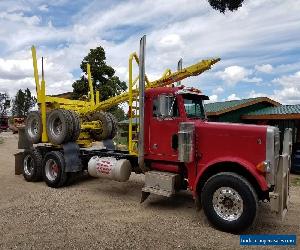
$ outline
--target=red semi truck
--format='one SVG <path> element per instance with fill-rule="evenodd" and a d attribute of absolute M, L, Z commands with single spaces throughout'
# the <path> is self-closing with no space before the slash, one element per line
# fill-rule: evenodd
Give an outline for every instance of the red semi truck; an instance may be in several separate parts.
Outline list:
<path fill-rule="evenodd" d="M 160 87 L 144 90 L 144 71 L 143 60 L 140 60 L 139 106 L 140 110 L 138 142 L 138 155 L 131 154 L 127 151 L 121 151 L 113 149 L 80 148 L 76 143 L 70 142 L 60 147 L 49 144 L 40 144 L 34 145 L 24 151 L 22 165 L 24 178 L 28 181 L 37 181 L 42 177 L 49 187 L 62 187 L 74 173 L 86 171 L 92 176 L 107 178 L 118 181 L 127 181 L 132 172 L 145 174 L 145 184 L 142 190 L 141 202 L 145 201 L 150 193 L 168 197 L 175 195 L 178 191 L 187 189 L 191 191 L 197 206 L 201 206 L 210 222 L 219 229 L 230 232 L 240 232 L 252 224 L 258 211 L 258 200 L 270 201 L 271 210 L 283 217 L 287 209 L 288 200 L 290 155 L 291 149 L 288 130 L 285 134 L 283 154 L 279 155 L 280 146 L 279 137 L 279 131 L 276 127 L 211 122 L 207 121 L 203 102 L 209 98 L 196 88 L 178 87 Z M 20 133 L 20 141 L 24 141 L 23 133 Z"/>

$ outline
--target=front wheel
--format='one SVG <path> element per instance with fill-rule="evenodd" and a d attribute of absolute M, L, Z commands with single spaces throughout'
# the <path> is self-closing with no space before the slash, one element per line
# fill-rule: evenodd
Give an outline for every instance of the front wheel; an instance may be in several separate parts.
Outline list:
<path fill-rule="evenodd" d="M 202 190 L 201 197 L 201 202 L 205 213 L 209 221 L 217 228 L 223 231 L 230 232 L 235 232 L 235 233 L 243 231 L 251 225 L 255 219 L 258 208 L 258 203 L 256 194 L 252 186 L 245 178 L 234 173 L 228 173 L 220 173 L 213 176 L 206 182 Z"/>

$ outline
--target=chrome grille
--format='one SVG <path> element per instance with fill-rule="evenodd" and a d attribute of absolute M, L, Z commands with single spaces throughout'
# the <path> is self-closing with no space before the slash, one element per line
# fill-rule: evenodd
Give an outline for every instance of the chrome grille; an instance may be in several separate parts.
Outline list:
<path fill-rule="evenodd" d="M 274 169 L 275 167 L 275 173 L 277 173 L 278 166 L 279 162 L 280 150 L 280 133 L 278 128 L 275 129 L 274 142 L 274 152 L 275 164 Z"/>

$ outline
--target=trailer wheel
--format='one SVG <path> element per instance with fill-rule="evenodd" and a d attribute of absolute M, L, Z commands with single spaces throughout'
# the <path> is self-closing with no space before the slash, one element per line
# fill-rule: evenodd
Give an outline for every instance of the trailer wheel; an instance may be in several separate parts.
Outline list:
<path fill-rule="evenodd" d="M 49 187 L 57 188 L 62 186 L 66 184 L 67 178 L 67 174 L 65 171 L 65 162 L 64 157 L 62 153 L 58 151 L 51 151 L 45 155 L 43 166 L 44 167 L 43 176 L 44 180 Z"/>
<path fill-rule="evenodd" d="M 73 127 L 73 131 L 72 138 L 71 137 L 70 141 L 77 141 L 77 140 L 79 137 L 81 131 L 81 127 L 80 118 L 79 116 L 75 111 L 69 110 L 70 115 L 71 113 Z"/>
<path fill-rule="evenodd" d="M 116 118 L 113 114 L 109 113 L 106 114 L 110 117 L 112 124 L 112 129 L 111 133 L 109 137 L 109 139 L 113 139 L 116 136 L 118 127 L 116 126 L 118 126 L 118 122 Z"/>
<path fill-rule="evenodd" d="M 91 115 L 89 118 L 90 121 L 97 121 L 101 123 L 101 128 L 98 130 L 92 130 L 91 133 L 93 139 L 97 141 L 101 141 L 107 139 L 108 139 L 112 132 L 112 121 L 108 113 L 99 111 L 101 112 L 97 112 Z"/>
<path fill-rule="evenodd" d="M 205 184 L 202 190 L 201 197 L 201 202 L 205 213 L 209 221 L 217 228 L 223 231 L 237 233 L 243 231 L 251 225 L 255 219 L 258 208 L 258 203 L 256 194 L 253 188 L 246 179 L 234 173 L 220 173 L 211 177 Z"/>
<path fill-rule="evenodd" d="M 29 150 L 24 152 L 23 169 L 23 175 L 26 181 L 31 182 L 39 181 L 42 180 L 42 157 L 41 153 L 37 150 Z"/>
<path fill-rule="evenodd" d="M 42 124 L 40 112 L 36 111 L 31 111 L 27 117 L 25 124 L 25 132 L 28 139 L 28 140 L 34 144 L 40 142 L 42 133 Z"/>
<path fill-rule="evenodd" d="M 57 145 L 69 142 L 72 138 L 73 130 L 73 119 L 71 113 L 66 110 L 59 109 L 51 111 L 47 119 L 47 131 L 48 137 L 50 142 Z"/>

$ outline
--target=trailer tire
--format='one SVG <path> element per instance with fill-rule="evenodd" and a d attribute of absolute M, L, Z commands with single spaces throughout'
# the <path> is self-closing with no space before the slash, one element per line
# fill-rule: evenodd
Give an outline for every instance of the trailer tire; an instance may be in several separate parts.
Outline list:
<path fill-rule="evenodd" d="M 109 113 L 106 114 L 110 117 L 112 124 L 112 130 L 110 136 L 107 138 L 112 139 L 116 136 L 118 127 L 116 126 L 118 126 L 118 122 L 116 118 L 113 114 Z"/>
<path fill-rule="evenodd" d="M 70 115 L 71 113 L 73 128 L 73 133 L 71 137 L 70 141 L 75 142 L 79 137 L 81 131 L 81 127 L 80 118 L 79 116 L 75 111 L 69 110 Z"/>
<path fill-rule="evenodd" d="M 89 118 L 90 121 L 97 121 L 101 123 L 101 129 L 97 130 L 99 131 L 93 130 L 91 132 L 92 138 L 97 141 L 101 141 L 107 139 L 108 139 L 112 132 L 112 121 L 108 113 L 100 111 L 101 112 L 97 112 L 91 115 Z"/>
<path fill-rule="evenodd" d="M 50 142 L 57 145 L 69 142 L 72 138 L 73 132 L 73 119 L 71 114 L 69 111 L 60 109 L 56 109 L 56 110 L 51 111 L 47 119 L 47 131 L 48 137 Z"/>
<path fill-rule="evenodd" d="M 26 150 L 24 153 L 23 165 L 23 169 L 22 170 L 24 179 L 29 182 L 34 182 L 42 180 L 42 156 L 40 152 L 38 150 L 34 149 L 35 150 Z"/>
<path fill-rule="evenodd" d="M 31 143 L 35 144 L 40 142 L 42 133 L 42 123 L 41 116 L 40 112 L 36 111 L 33 111 L 28 114 L 25 124 L 25 132 L 28 139 Z"/>
<path fill-rule="evenodd" d="M 67 174 L 65 171 L 65 162 L 64 157 L 62 153 L 58 151 L 52 151 L 48 153 L 45 156 L 43 163 L 43 176 L 44 180 L 48 186 L 54 188 L 58 188 L 66 184 L 67 180 Z"/>
<path fill-rule="evenodd" d="M 250 226 L 255 220 L 258 208 L 257 196 L 251 184 L 243 177 L 231 172 L 223 172 L 215 175 L 208 179 L 204 185 L 201 194 L 201 202 L 206 216 L 213 226 L 223 231 L 237 233 L 241 232 Z"/>

